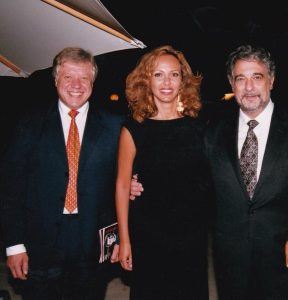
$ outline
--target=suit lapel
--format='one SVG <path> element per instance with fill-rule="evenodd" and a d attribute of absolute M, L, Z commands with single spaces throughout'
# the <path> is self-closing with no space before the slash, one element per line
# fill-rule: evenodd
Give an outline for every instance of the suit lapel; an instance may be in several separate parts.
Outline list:
<path fill-rule="evenodd" d="M 239 113 L 229 119 L 229 121 L 226 125 L 225 135 L 225 144 L 226 142 L 225 148 L 227 149 L 227 153 L 229 160 L 230 160 L 234 170 L 236 176 L 238 180 L 239 184 L 242 188 L 244 192 L 247 196 L 248 198 L 248 193 L 246 192 L 246 188 L 244 184 L 240 168 L 238 153 L 238 135 L 239 117 Z"/>
<path fill-rule="evenodd" d="M 45 134 L 47 142 L 47 147 L 51 148 L 51 153 L 55 153 L 55 160 L 58 156 L 59 157 L 58 161 L 68 166 L 68 164 L 66 152 L 65 140 L 62 125 L 59 111 L 57 102 L 48 112 L 45 119 L 43 129 L 43 134 Z"/>
<path fill-rule="evenodd" d="M 58 156 L 58 160 L 68 168 L 68 164 L 66 152 L 66 148 L 64 135 L 59 111 L 57 103 L 51 107 L 46 116 L 44 121 L 43 132 L 47 139 L 47 147 L 51 148 L 51 151 L 56 159 Z M 79 172 L 87 162 L 92 153 L 95 149 L 102 131 L 106 127 L 101 123 L 101 118 L 98 112 L 94 106 L 90 105 L 88 112 L 82 143 L 80 153 Z"/>
<path fill-rule="evenodd" d="M 288 127 L 286 121 L 280 118 L 277 111 L 274 111 L 271 122 L 267 143 L 264 155 L 263 160 L 261 171 L 258 182 L 255 191 L 255 195 L 256 201 L 259 194 L 264 189 L 267 193 L 268 189 L 263 188 L 263 183 L 267 182 L 267 178 L 273 174 L 277 174 L 272 170 L 277 170 L 281 165 L 281 154 L 283 150 L 283 145 L 286 144 Z M 269 197 L 261 197 L 264 199 L 269 199 Z"/>
<path fill-rule="evenodd" d="M 237 146 L 238 126 L 238 122 L 236 118 L 234 118 L 230 120 L 231 121 L 227 124 L 226 133 L 226 147 L 228 155 L 234 168 L 237 174 L 237 162 L 238 158 L 237 151 Z"/>
<path fill-rule="evenodd" d="M 96 108 L 91 105 L 90 106 L 88 112 L 87 119 L 84 132 L 81 148 L 80 154 L 79 171 L 80 172 L 84 167 L 87 162 L 91 156 L 92 152 L 95 151 L 97 145 L 99 141 L 99 139 L 104 128 L 104 125 L 102 124 L 100 116 Z"/>

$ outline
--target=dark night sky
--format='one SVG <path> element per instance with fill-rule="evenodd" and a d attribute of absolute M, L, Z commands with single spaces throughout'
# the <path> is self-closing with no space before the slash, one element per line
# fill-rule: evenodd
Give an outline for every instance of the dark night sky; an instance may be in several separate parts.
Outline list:
<path fill-rule="evenodd" d="M 129 33 L 147 45 L 146 49 L 132 49 L 113 52 L 97 56 L 96 60 L 99 66 L 99 74 L 94 85 L 93 101 L 113 111 L 123 113 L 128 112 L 124 94 L 126 76 L 136 64 L 139 57 L 153 48 L 165 44 L 170 44 L 179 50 L 183 51 L 194 72 L 200 72 L 203 76 L 201 94 L 206 110 L 203 109 L 205 116 L 206 112 L 221 116 L 230 112 L 222 106 L 233 107 L 234 101 L 227 102 L 220 101 L 224 94 L 231 91 L 227 80 L 225 63 L 228 53 L 241 44 L 250 43 L 254 45 L 263 46 L 270 50 L 276 62 L 276 80 L 272 94 L 272 100 L 284 103 L 288 107 L 288 79 L 286 75 L 288 68 L 288 10 L 284 4 L 279 4 L 275 0 L 264 6 L 263 1 L 251 0 L 247 2 L 243 1 L 227 1 L 199 0 L 177 0 L 171 4 L 171 0 L 102 0 L 103 4 Z M 0 84 L 2 93 L 9 96 L 5 98 L 6 108 L 0 112 L 0 124 L 1 128 L 0 137 L 2 141 L 8 140 L 17 119 L 22 112 L 27 109 L 42 107 L 57 97 L 50 68 L 34 72 L 27 78 L 1 77 Z M 108 101 L 112 93 L 120 94 L 120 100 L 116 102 Z"/>
<path fill-rule="evenodd" d="M 112 109 L 122 111 L 127 109 L 124 95 L 125 79 L 127 75 L 137 63 L 138 58 L 151 49 L 160 45 L 169 44 L 184 52 L 194 72 L 198 72 L 203 75 L 203 79 L 201 91 L 203 103 L 220 102 L 224 94 L 231 91 L 227 80 L 225 63 L 228 53 L 241 44 L 251 43 L 254 45 L 263 46 L 271 51 L 277 65 L 276 81 L 272 95 L 273 100 L 288 102 L 288 95 L 286 70 L 288 69 L 288 10 L 284 4 L 279 4 L 274 0 L 267 6 L 258 0 L 243 1 L 189 0 L 164 0 L 102 0 L 103 4 L 127 31 L 148 46 L 144 49 L 132 49 L 113 52 L 97 56 L 96 60 L 99 66 L 99 75 L 95 83 L 93 96 L 96 101 Z M 1 79 L 1 85 L 8 90 L 11 101 L 18 101 L 16 107 L 20 111 L 26 107 L 44 103 L 54 98 L 55 91 L 50 69 L 45 69 L 34 73 L 27 79 L 13 79 L 5 78 Z M 119 93 L 120 101 L 113 103 L 108 99 L 112 93 Z M 4 118 L 8 118 L 4 112 Z M 15 105 L 11 104 L 15 109 Z"/>
<path fill-rule="evenodd" d="M 229 52 L 235 49 L 238 45 L 250 43 L 257 46 L 262 46 L 270 50 L 276 62 L 277 68 L 277 80 L 273 92 L 276 96 L 283 95 L 288 96 L 286 89 L 286 69 L 288 69 L 288 10 L 284 4 L 277 4 L 277 0 L 265 5 L 263 1 L 256 0 L 244 1 L 182 0 L 171 1 L 155 0 L 138 1 L 132 0 L 124 0 L 120 1 L 110 0 L 101 1 L 111 13 L 130 34 L 143 42 L 148 46 L 145 50 L 126 50 L 105 55 L 113 68 L 113 63 L 115 76 L 119 76 L 117 82 L 122 82 L 122 77 L 127 75 L 128 71 L 135 66 L 138 57 L 153 48 L 165 44 L 170 44 L 183 52 L 191 65 L 193 71 L 202 73 L 203 77 L 202 90 L 202 101 L 215 101 L 221 99 L 224 93 L 231 91 L 226 76 L 225 62 Z"/>

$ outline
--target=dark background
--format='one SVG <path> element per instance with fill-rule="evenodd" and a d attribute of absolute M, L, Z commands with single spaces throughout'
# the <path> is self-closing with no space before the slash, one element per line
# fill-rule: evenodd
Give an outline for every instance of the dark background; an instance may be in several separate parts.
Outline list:
<path fill-rule="evenodd" d="M 110 0 L 102 0 L 103 3 L 111 13 L 129 33 L 142 41 L 148 46 L 146 50 L 126 50 L 122 53 L 111 53 L 109 60 L 112 66 L 102 68 L 107 71 L 114 66 L 114 76 L 120 76 L 116 82 L 122 82 L 122 73 L 119 68 L 125 73 L 134 66 L 136 62 L 135 58 L 154 47 L 165 44 L 170 44 L 183 52 L 190 63 L 194 72 L 199 72 L 203 74 L 202 93 L 202 100 L 206 102 L 218 101 L 222 98 L 224 93 L 230 92 L 230 87 L 226 78 L 225 60 L 230 52 L 240 45 L 250 43 L 256 46 L 262 46 L 270 50 L 276 62 L 277 68 L 277 78 L 274 90 L 275 97 L 282 96 L 287 98 L 286 79 L 286 71 L 288 67 L 287 55 L 288 51 L 288 11 L 284 2 L 251 0 L 234 1 L 196 0 L 187 1 L 181 0 L 171 1 L 155 0 L 139 1 L 124 0 L 120 1 Z M 121 55 L 126 58 L 121 60 Z"/>
<path fill-rule="evenodd" d="M 127 113 L 127 107 L 124 94 L 126 76 L 136 64 L 138 59 L 146 52 L 160 45 L 169 44 L 176 48 L 184 53 L 194 72 L 202 73 L 203 77 L 201 92 L 202 100 L 208 112 L 219 113 L 230 112 L 224 107 L 233 104 L 233 99 L 229 102 L 221 100 L 224 94 L 231 92 L 226 75 L 226 59 L 229 53 L 241 44 L 250 44 L 264 47 L 270 51 L 276 63 L 276 80 L 272 94 L 273 102 L 280 102 L 287 106 L 288 96 L 286 71 L 288 67 L 288 10 L 284 1 L 253 1 L 233 1 L 193 0 L 189 1 L 179 0 L 174 1 L 170 0 L 144 0 L 102 0 L 103 4 L 129 33 L 143 42 L 148 47 L 144 49 L 132 49 L 113 52 L 96 56 L 96 60 L 100 70 L 94 86 L 93 101 L 102 106 L 117 113 Z M 22 112 L 33 107 L 42 107 L 51 101 L 55 99 L 56 93 L 50 68 L 36 71 L 26 78 L 0 77 L 0 85 L 2 93 L 2 105 L 6 107 L 0 111 L 0 126 L 5 129 L 0 130 L 0 136 L 3 142 L 7 140 L 17 119 Z M 119 95 L 119 101 L 110 101 L 110 96 L 113 92 Z"/>
<path fill-rule="evenodd" d="M 129 33 L 143 42 L 148 47 L 144 49 L 133 49 L 113 52 L 97 56 L 96 60 L 99 66 L 99 74 L 94 86 L 93 101 L 110 110 L 119 113 L 127 113 L 127 108 L 124 93 L 126 76 L 136 64 L 138 59 L 146 52 L 160 45 L 169 44 L 176 48 L 184 53 L 194 72 L 200 72 L 203 76 L 201 93 L 204 106 L 209 115 L 213 113 L 219 115 L 229 113 L 228 107 L 233 106 L 234 99 L 227 102 L 221 100 L 224 94 L 231 91 L 226 76 L 225 62 L 229 53 L 239 45 L 251 43 L 256 46 L 262 46 L 270 50 L 276 63 L 276 80 L 272 94 L 273 101 L 288 105 L 288 80 L 287 76 L 288 64 L 288 11 L 285 0 L 277 1 L 266 0 L 234 1 L 192 0 L 188 1 L 180 0 L 102 0 L 103 4 Z M 8 141 L 15 124 L 20 115 L 33 107 L 42 108 L 48 103 L 57 99 L 50 68 L 34 72 L 27 78 L 0 76 L 0 84 L 2 107 L 0 111 L 0 153 Z M 119 101 L 113 102 L 109 100 L 112 93 L 119 94 Z"/>
<path fill-rule="evenodd" d="M 226 76 L 225 62 L 229 53 L 241 44 L 250 44 L 267 48 L 272 54 L 276 63 L 276 79 L 272 95 L 272 100 L 283 104 L 288 107 L 288 80 L 287 76 L 288 64 L 288 11 L 285 0 L 277 1 L 262 0 L 234 1 L 192 0 L 188 1 L 180 0 L 102 0 L 103 4 L 129 33 L 143 42 L 148 48 L 117 51 L 97 56 L 96 60 L 100 70 L 94 86 L 93 100 L 99 105 L 117 113 L 128 113 L 124 93 L 126 76 L 136 64 L 138 59 L 146 52 L 160 45 L 169 44 L 176 48 L 184 53 L 194 72 L 200 72 L 203 76 L 201 92 L 204 108 L 204 116 L 207 111 L 207 116 L 229 114 L 229 108 L 234 106 L 234 100 L 226 101 L 221 100 L 224 94 L 231 91 Z M 35 107 L 36 109 L 44 107 L 57 97 L 50 68 L 42 70 L 36 71 L 27 78 L 0 76 L 0 83 L 2 107 L 0 111 L 0 154 L 8 142 L 17 120 L 23 112 Z M 112 93 L 119 94 L 119 101 L 115 102 L 109 100 Z"/>

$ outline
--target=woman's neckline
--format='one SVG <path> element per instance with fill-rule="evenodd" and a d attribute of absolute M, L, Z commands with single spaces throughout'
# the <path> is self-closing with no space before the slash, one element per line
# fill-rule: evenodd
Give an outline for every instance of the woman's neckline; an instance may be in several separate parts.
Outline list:
<path fill-rule="evenodd" d="M 170 119 L 161 119 L 147 118 L 146 120 L 158 122 L 165 122 L 174 121 L 181 120 L 185 118 L 185 116 L 180 116 L 182 117 L 178 117 Z"/>

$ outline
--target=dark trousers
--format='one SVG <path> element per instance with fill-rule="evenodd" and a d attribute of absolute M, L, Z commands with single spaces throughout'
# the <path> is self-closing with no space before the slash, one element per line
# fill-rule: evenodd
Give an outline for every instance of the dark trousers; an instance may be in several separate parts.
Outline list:
<path fill-rule="evenodd" d="M 53 262 L 49 267 L 37 268 L 29 268 L 28 279 L 22 282 L 23 290 L 22 294 L 23 300 L 97 300 L 104 299 L 106 285 L 104 275 L 101 271 L 97 262 L 92 263 L 86 260 L 83 254 L 81 239 L 81 235 L 79 227 L 78 215 L 63 215 L 63 220 L 60 233 L 59 238 L 55 246 L 55 252 Z"/>

